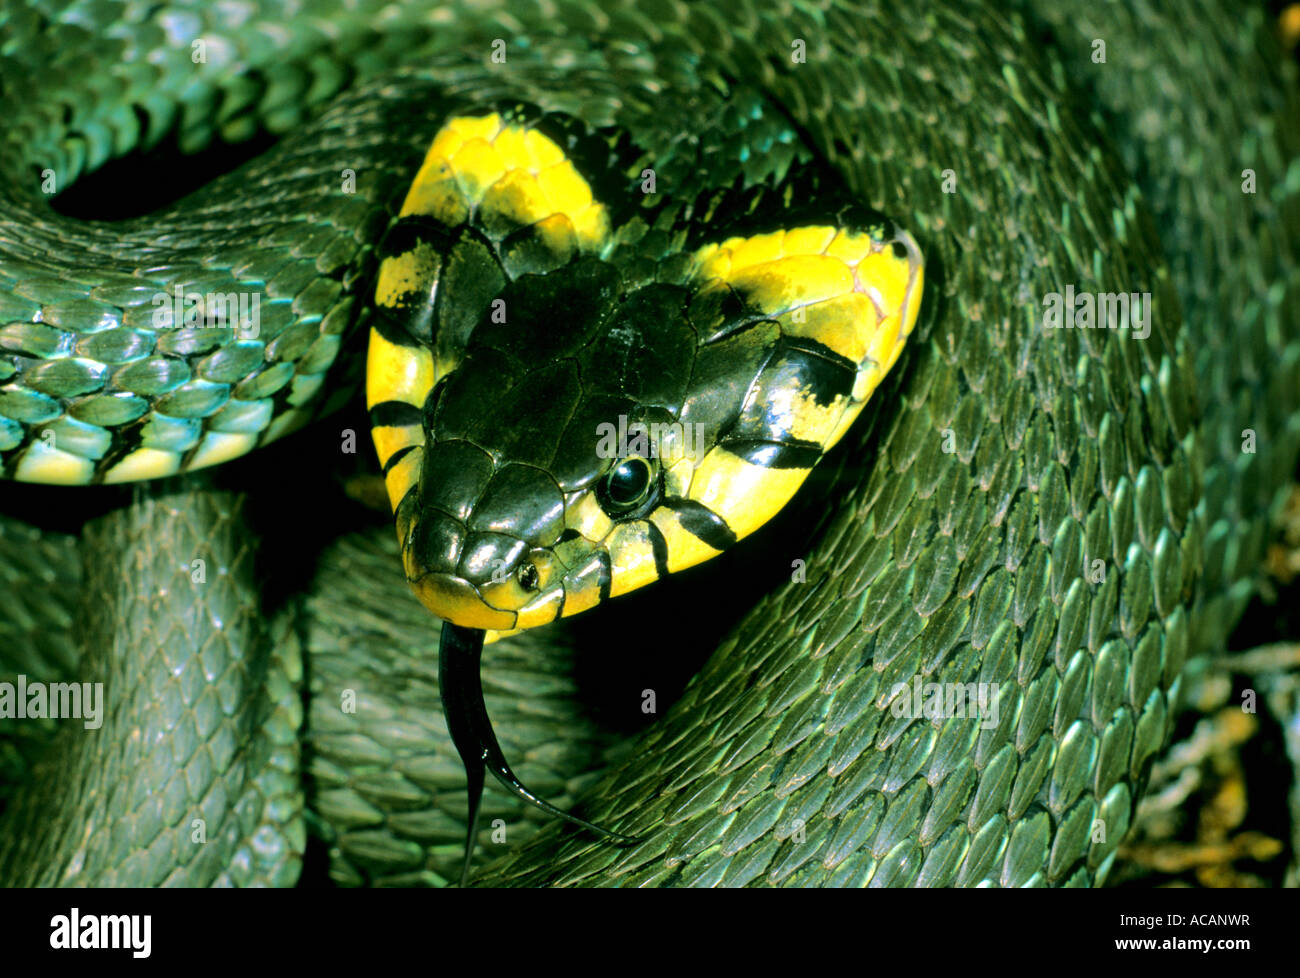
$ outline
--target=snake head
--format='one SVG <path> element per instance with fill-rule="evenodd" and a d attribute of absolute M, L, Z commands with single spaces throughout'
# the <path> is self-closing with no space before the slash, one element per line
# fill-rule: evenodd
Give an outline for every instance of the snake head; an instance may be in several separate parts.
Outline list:
<path fill-rule="evenodd" d="M 553 140 L 496 116 L 451 121 L 435 141 L 390 236 L 380 275 L 368 373 L 368 399 L 410 585 L 429 610 L 457 626 L 504 632 L 547 624 L 706 560 L 760 527 L 787 503 L 818 461 L 842 436 L 898 356 L 916 320 L 923 280 L 923 257 L 912 238 L 884 218 L 788 221 L 780 208 L 766 215 L 767 226 L 719 235 L 680 252 L 680 260 L 647 264 L 634 246 L 616 247 L 609 216 Z"/>

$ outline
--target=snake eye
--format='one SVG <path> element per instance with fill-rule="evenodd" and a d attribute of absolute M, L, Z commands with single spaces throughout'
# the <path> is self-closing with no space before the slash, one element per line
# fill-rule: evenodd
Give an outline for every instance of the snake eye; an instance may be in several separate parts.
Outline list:
<path fill-rule="evenodd" d="M 605 510 L 612 516 L 624 515 L 643 506 L 650 497 L 655 481 L 655 472 L 651 462 L 641 456 L 629 456 L 620 460 L 603 480 L 600 500 Z"/>
<path fill-rule="evenodd" d="M 521 564 L 517 571 L 517 579 L 520 586 L 526 590 L 531 591 L 537 590 L 539 586 L 539 573 L 535 564 L 528 562 Z"/>

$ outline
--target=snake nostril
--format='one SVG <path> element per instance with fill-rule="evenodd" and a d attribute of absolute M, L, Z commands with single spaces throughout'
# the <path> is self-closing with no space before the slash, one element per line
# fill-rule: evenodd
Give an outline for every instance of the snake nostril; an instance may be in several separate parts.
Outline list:
<path fill-rule="evenodd" d="M 531 562 L 525 562 L 519 568 L 517 572 L 517 578 L 520 586 L 529 591 L 533 591 L 538 589 L 540 585 L 540 576 L 538 571 L 536 565 Z"/>

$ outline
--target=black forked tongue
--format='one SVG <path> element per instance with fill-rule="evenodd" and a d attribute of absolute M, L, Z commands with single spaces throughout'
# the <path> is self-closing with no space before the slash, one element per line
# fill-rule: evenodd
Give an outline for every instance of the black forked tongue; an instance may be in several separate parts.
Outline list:
<path fill-rule="evenodd" d="M 520 782 L 504 758 L 485 708 L 480 675 L 480 662 L 485 631 L 443 623 L 439 654 L 439 678 L 441 699 L 450 734 L 465 767 L 469 802 L 467 844 L 460 886 L 467 885 L 476 836 L 476 825 L 484 783 L 484 773 L 487 769 L 509 792 L 552 815 L 591 831 L 622 845 L 635 844 L 635 838 L 616 833 L 565 812 L 541 799 Z"/>

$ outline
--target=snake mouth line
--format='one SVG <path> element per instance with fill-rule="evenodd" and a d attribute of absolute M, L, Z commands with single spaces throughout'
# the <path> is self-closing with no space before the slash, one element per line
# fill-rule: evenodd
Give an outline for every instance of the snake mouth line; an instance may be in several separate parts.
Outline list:
<path fill-rule="evenodd" d="M 439 571 L 426 571 L 408 582 L 421 602 L 443 621 L 461 627 L 483 629 L 495 633 L 493 639 L 505 633 L 546 624 L 559 618 L 564 612 L 566 601 L 594 585 L 601 590 L 600 599 L 607 595 L 607 584 L 602 588 L 599 561 L 592 574 L 581 570 L 576 574 L 554 554 L 548 551 L 535 556 L 526 554 L 516 563 L 484 582 L 477 584 L 460 575 Z"/>
<path fill-rule="evenodd" d="M 438 572 L 428 572 L 408 582 L 423 604 L 445 622 L 456 626 L 496 631 L 510 631 L 517 627 L 519 617 L 517 611 L 495 607 L 488 602 L 478 587 L 462 577 Z"/>

